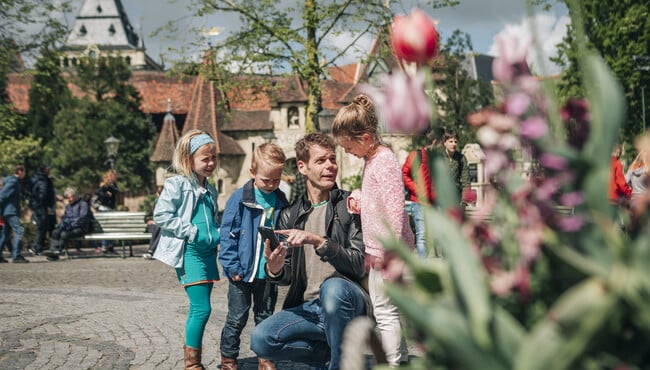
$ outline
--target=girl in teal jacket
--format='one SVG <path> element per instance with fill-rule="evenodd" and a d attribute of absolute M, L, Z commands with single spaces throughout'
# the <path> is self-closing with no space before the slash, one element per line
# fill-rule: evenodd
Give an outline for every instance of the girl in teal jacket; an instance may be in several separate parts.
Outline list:
<path fill-rule="evenodd" d="M 219 280 L 216 259 L 217 246 L 220 240 L 220 236 L 217 224 L 217 191 L 207 180 L 213 173 L 217 165 L 216 143 L 208 134 L 199 130 L 191 130 L 180 138 L 173 155 L 172 166 L 178 175 L 167 179 L 154 210 L 154 222 L 163 230 L 154 258 L 175 268 L 180 284 L 184 287 L 190 303 L 185 333 L 184 359 L 185 369 L 203 369 L 201 362 L 202 339 L 211 311 L 210 297 L 214 282 Z"/>

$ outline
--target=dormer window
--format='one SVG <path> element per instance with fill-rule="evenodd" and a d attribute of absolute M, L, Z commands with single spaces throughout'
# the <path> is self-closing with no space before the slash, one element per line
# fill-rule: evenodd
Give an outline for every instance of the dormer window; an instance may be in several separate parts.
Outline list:
<path fill-rule="evenodd" d="M 96 10 L 98 13 L 102 13 L 102 9 L 103 10 L 101 6 L 99 4 L 96 9 Z"/>
<path fill-rule="evenodd" d="M 113 36 L 116 32 L 115 28 L 113 24 L 111 24 L 108 30 L 110 35 Z"/>
<path fill-rule="evenodd" d="M 289 107 L 288 110 L 287 115 L 287 119 L 288 127 L 290 128 L 294 127 L 295 128 L 299 127 L 300 123 L 299 122 L 299 112 L 297 107 Z"/>
<path fill-rule="evenodd" d="M 81 26 L 79 30 L 79 35 L 81 36 L 85 36 L 87 34 L 87 30 L 85 26 L 86 25 L 81 25 Z"/>

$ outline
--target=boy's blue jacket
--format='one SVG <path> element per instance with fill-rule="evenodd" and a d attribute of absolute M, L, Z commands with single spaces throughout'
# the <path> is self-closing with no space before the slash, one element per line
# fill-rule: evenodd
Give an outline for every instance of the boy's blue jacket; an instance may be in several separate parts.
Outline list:
<path fill-rule="evenodd" d="M 252 179 L 243 186 L 235 191 L 228 200 L 222 216 L 221 225 L 221 241 L 218 259 L 222 266 L 224 274 L 229 279 L 237 275 L 241 276 L 243 282 L 253 282 L 258 272 L 258 262 L 263 252 L 263 245 L 258 237 L 257 227 L 261 225 L 264 221 L 262 217 L 264 210 L 255 200 L 253 181 Z M 276 224 L 281 210 L 288 205 L 287 197 L 280 189 L 275 190 L 276 198 L 275 211 L 273 215 L 273 224 Z"/>

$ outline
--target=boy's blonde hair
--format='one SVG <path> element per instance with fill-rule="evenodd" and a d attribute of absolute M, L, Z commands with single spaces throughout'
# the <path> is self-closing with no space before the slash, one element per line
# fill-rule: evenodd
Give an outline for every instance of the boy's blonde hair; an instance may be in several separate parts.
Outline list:
<path fill-rule="evenodd" d="M 172 168 L 179 174 L 192 179 L 194 176 L 192 168 L 191 140 L 198 135 L 205 134 L 211 137 L 208 133 L 197 129 L 193 129 L 184 134 L 179 140 L 174 151 L 172 161 Z"/>
<path fill-rule="evenodd" d="M 257 170 L 260 163 L 263 162 L 270 166 L 272 168 L 283 168 L 285 164 L 286 160 L 286 156 L 281 147 L 276 144 L 272 143 L 264 143 L 263 145 L 257 146 L 253 152 L 251 167 L 252 173 L 257 173 Z"/>
<path fill-rule="evenodd" d="M 331 130 L 335 139 L 342 138 L 346 138 L 352 140 L 356 139 L 367 133 L 378 143 L 380 140 L 378 132 L 378 120 L 373 102 L 365 95 L 361 94 L 356 96 L 352 102 L 346 106 L 340 109 L 333 122 Z"/>

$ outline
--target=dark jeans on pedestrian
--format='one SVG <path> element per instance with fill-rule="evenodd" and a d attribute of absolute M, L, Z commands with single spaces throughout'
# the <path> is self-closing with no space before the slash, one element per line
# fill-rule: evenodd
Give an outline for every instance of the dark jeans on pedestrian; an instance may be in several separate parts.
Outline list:
<path fill-rule="evenodd" d="M 51 237 L 50 246 L 50 251 L 56 251 L 60 252 L 62 249 L 70 239 L 78 237 L 85 235 L 85 231 L 80 228 L 76 228 L 69 230 L 62 230 L 61 228 L 57 228 L 53 230 Z"/>
<path fill-rule="evenodd" d="M 149 224 L 151 225 L 147 225 L 147 232 L 151 233 L 152 235 L 149 245 L 148 252 L 153 254 L 158 244 L 158 242 L 162 234 L 162 230 L 158 225 L 154 224 Z"/>
<path fill-rule="evenodd" d="M 31 246 L 34 251 L 38 253 L 42 252 L 45 241 L 46 235 L 47 233 L 51 233 L 52 229 L 51 218 L 46 209 L 34 209 L 32 212 L 32 220 L 35 224 L 35 230 L 34 239 Z"/>
<path fill-rule="evenodd" d="M 334 277 L 327 280 L 320 286 L 320 299 L 310 300 L 299 306 L 283 310 L 273 315 L 255 327 L 251 336 L 251 349 L 260 357 L 274 361 L 287 360 L 304 363 L 316 367 L 322 366 L 329 362 L 329 370 L 336 370 L 340 368 L 341 345 L 345 328 L 351 320 L 366 313 L 366 304 L 363 291 L 359 286 L 343 278 Z"/>
<path fill-rule="evenodd" d="M 4 215 L 3 218 L 4 226 L 0 235 L 0 252 L 6 241 L 9 240 L 11 236 L 11 232 L 13 231 L 13 239 L 11 245 L 11 258 L 15 259 L 22 256 L 22 240 L 24 232 L 24 229 L 20 221 L 19 216 L 15 215 Z"/>
<path fill-rule="evenodd" d="M 252 303 L 255 326 L 259 324 L 273 314 L 277 300 L 278 292 L 277 284 L 269 282 L 265 279 L 256 279 L 252 282 L 236 282 L 229 279 L 228 298 L 228 311 L 224 327 L 221 334 L 220 349 L 222 355 L 229 358 L 238 358 L 240 349 L 240 337 L 249 317 L 249 313 Z"/>

